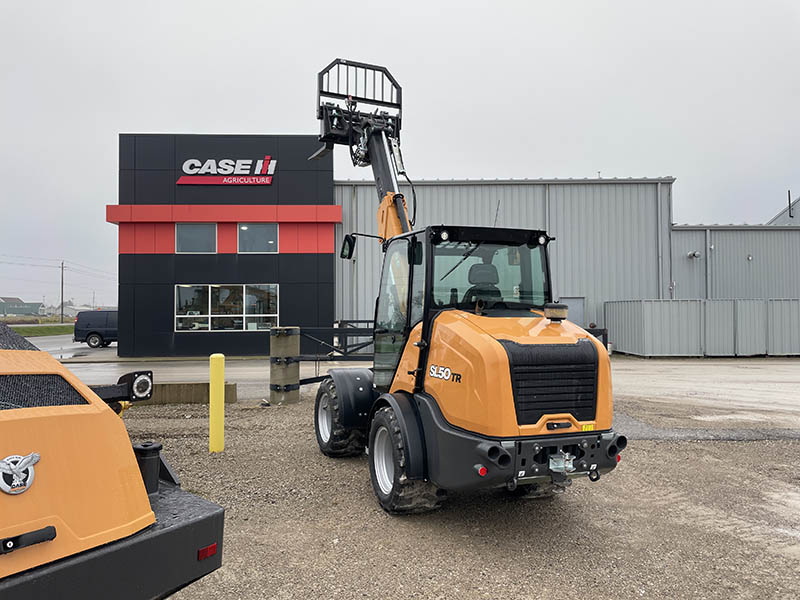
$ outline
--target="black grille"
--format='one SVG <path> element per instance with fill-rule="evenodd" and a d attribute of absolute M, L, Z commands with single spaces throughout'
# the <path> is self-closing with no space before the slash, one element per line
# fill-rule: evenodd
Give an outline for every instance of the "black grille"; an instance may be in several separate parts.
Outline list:
<path fill-rule="evenodd" d="M 542 416 L 549 414 L 564 413 L 572 414 L 579 421 L 594 420 L 596 411 L 598 357 L 595 347 L 589 340 L 582 340 L 573 345 L 555 344 L 521 344 L 506 340 L 499 340 L 508 355 L 518 425 L 536 424 Z"/>
<path fill-rule="evenodd" d="M 49 374 L 41 375 L 0 375 L 0 410 L 52 406 L 84 405 L 88 403 L 68 382 L 59 375 Z"/>

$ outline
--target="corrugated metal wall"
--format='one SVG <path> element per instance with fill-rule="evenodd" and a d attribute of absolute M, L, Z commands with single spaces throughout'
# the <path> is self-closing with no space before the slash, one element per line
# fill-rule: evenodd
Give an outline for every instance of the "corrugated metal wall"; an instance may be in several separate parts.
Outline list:
<path fill-rule="evenodd" d="M 615 351 L 644 356 L 723 356 L 800 355 L 800 299 L 736 299 L 731 300 L 644 300 L 621 302 L 607 302 L 605 306 L 610 339 Z"/>
<path fill-rule="evenodd" d="M 800 298 L 800 228 L 758 227 L 751 226 L 702 228 L 698 226 L 686 227 L 679 226 L 673 229 L 672 269 L 675 282 L 675 298 Z M 700 258 L 688 258 L 689 251 L 700 251 Z"/>
<path fill-rule="evenodd" d="M 770 300 L 771 309 L 768 313 L 769 320 L 767 334 L 767 345 L 769 354 L 776 355 L 785 355 L 800 354 L 800 300 L 794 299 Z"/>
<path fill-rule="evenodd" d="M 701 332 L 703 328 L 703 303 L 695 300 L 643 300 L 643 320 L 645 356 L 703 356 L 703 344 Z"/>
<path fill-rule="evenodd" d="M 735 301 L 731 300 L 718 300 L 705 302 L 705 323 L 704 327 L 705 341 L 705 356 L 735 356 L 736 347 L 735 332 Z"/>
<path fill-rule="evenodd" d="M 615 350 L 631 354 L 644 356 L 646 354 L 644 338 L 644 319 L 643 315 L 644 307 L 642 301 L 614 301 L 605 303 L 604 309 L 606 326 L 610 333 L 613 332 L 613 339 L 608 340 L 613 344 Z"/>
<path fill-rule="evenodd" d="M 792 230 L 771 228 L 755 230 L 710 230 L 711 249 L 709 253 L 711 277 L 710 294 L 711 298 L 800 298 L 800 229 Z"/>
<path fill-rule="evenodd" d="M 706 247 L 706 230 L 687 230 L 683 231 L 674 229 L 672 233 L 672 262 L 673 278 L 675 282 L 673 299 L 701 299 L 706 298 L 706 273 L 708 254 Z M 697 258 L 689 258 L 689 252 L 700 252 L 701 256 Z"/>
<path fill-rule="evenodd" d="M 608 300 L 669 297 L 670 261 L 671 179 L 647 180 L 577 180 L 470 182 L 420 182 L 415 184 L 419 207 L 416 225 L 441 224 L 493 226 L 508 227 L 544 229 L 557 238 L 551 246 L 551 262 L 555 297 L 585 298 L 585 321 L 603 324 L 603 303 Z M 371 248 L 372 241 L 361 239 L 353 261 L 337 261 L 336 319 L 372 319 L 382 256 Z M 372 182 L 335 182 L 335 202 L 343 207 L 343 225 L 337 228 L 337 246 L 345 232 L 355 231 L 375 234 L 376 228 L 375 216 L 378 200 Z M 410 209 L 412 191 L 403 188 Z"/>

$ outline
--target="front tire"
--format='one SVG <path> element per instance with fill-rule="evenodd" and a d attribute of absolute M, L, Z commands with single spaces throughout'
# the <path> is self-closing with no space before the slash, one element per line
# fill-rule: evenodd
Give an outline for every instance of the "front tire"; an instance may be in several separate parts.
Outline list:
<path fill-rule="evenodd" d="M 446 492 L 429 482 L 418 480 L 409 480 L 406 475 L 406 454 L 398 421 L 393 409 L 387 406 L 376 411 L 371 424 L 369 442 L 369 456 L 370 472 L 373 489 L 382 508 L 390 514 L 406 514 L 426 512 L 437 509 L 446 497 Z"/>
<path fill-rule="evenodd" d="M 97 348 L 101 346 L 103 342 L 102 338 L 98 333 L 93 333 L 86 337 L 86 341 L 90 348 Z"/>
<path fill-rule="evenodd" d="M 318 389 L 315 404 L 314 418 L 316 438 L 321 452 L 327 456 L 332 457 L 358 456 L 364 452 L 365 442 L 363 433 L 359 430 L 346 428 L 341 424 L 341 406 L 335 383 L 332 378 L 326 378 L 321 383 Z"/>

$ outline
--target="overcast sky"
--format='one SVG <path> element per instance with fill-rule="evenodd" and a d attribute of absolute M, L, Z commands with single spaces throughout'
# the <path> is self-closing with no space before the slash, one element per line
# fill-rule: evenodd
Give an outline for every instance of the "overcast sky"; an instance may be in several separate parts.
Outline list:
<path fill-rule="evenodd" d="M 3 2 L 0 34 L 0 294 L 53 302 L 58 300 L 58 272 L 52 259 L 68 259 L 67 297 L 83 303 L 116 304 L 116 226 L 105 223 L 105 205 L 117 202 L 118 132 L 221 133 L 315 133 L 315 74 L 335 56 L 387 65 L 404 88 L 403 156 L 411 178 L 492 178 L 583 177 L 674 176 L 674 220 L 693 223 L 764 222 L 785 206 L 787 187 L 800 196 L 800 3 L 795 0 L 657 2 L 436 2 L 349 3 L 335 2 L 144 2 Z M 352 169 L 343 147 L 335 155 L 336 178 L 369 178 L 370 172 Z"/>

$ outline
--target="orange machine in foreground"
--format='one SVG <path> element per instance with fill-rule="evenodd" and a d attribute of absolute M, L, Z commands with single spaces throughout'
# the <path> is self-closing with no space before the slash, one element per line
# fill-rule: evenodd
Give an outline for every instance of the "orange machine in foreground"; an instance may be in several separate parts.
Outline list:
<path fill-rule="evenodd" d="M 56 534 L 53 539 L 0 556 L 0 578 L 128 536 L 154 523 L 155 519 L 124 423 L 96 394 L 47 353 L 18 350 L 0 350 L 0 375 L 5 410 L 0 410 L 0 470 L 3 481 L 0 490 L 0 540 L 53 527 Z M 9 390 L 18 389 L 17 401 L 33 402 L 37 405 L 19 409 L 8 408 L 16 400 Z M 14 471 L 14 462 L 26 459 L 29 465 L 25 471 Z"/>
<path fill-rule="evenodd" d="M 66 589 L 73 597 L 153 598 L 166 596 L 220 566 L 221 558 L 223 510 L 218 506 L 181 490 L 175 475 L 159 455 L 160 444 L 148 443 L 132 447 L 123 420 L 114 412 L 132 400 L 149 398 L 152 391 L 151 373 L 123 377 L 118 385 L 88 387 L 49 354 L 37 350 L 0 323 L 0 349 L 0 360 L 0 598 L 62 597 Z"/>

